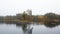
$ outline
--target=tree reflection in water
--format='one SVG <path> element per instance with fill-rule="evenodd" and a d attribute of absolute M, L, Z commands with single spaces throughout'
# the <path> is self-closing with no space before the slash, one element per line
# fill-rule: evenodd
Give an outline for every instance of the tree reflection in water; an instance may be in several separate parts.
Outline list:
<path fill-rule="evenodd" d="M 17 26 L 21 26 L 24 33 L 25 34 L 32 34 L 33 27 L 31 28 L 30 24 L 24 23 L 22 24 L 17 24 Z M 58 22 L 51 21 L 48 21 L 43 23 L 44 25 L 45 26 L 51 28 L 55 27 L 59 25 L 60 25 L 60 23 Z M 40 24 L 39 23 L 39 25 L 40 25 Z"/>
<path fill-rule="evenodd" d="M 24 34 L 32 34 L 32 30 L 33 28 L 34 27 L 30 28 L 30 24 L 28 27 L 27 24 L 23 24 L 22 27 Z"/>
<path fill-rule="evenodd" d="M 44 24 L 46 27 L 50 27 L 51 28 L 55 27 L 59 25 L 59 22 L 51 21 L 47 21 L 49 22 L 44 22 Z"/>
<path fill-rule="evenodd" d="M 22 24 L 18 25 L 20 24 L 16 24 L 17 26 L 21 26 L 24 33 L 25 34 L 32 34 L 33 26 L 31 29 L 30 24 L 26 24 L 24 23 Z"/>

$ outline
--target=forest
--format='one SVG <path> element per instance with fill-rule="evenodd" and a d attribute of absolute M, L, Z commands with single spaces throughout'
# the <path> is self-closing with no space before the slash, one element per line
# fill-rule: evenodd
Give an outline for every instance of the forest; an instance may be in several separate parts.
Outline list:
<path fill-rule="evenodd" d="M 32 15 L 32 11 L 30 10 L 26 11 L 28 12 L 24 11 L 23 13 L 19 13 L 14 16 L 9 15 L 11 16 L 7 15 L 9 16 L 0 16 L 0 22 L 36 22 L 49 21 L 60 21 L 60 15 L 53 13 L 47 13 L 44 15 Z"/>

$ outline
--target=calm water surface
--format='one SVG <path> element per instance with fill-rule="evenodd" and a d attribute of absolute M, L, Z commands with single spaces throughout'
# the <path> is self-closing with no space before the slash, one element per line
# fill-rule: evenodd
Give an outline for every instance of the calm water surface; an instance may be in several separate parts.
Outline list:
<path fill-rule="evenodd" d="M 60 34 L 60 25 L 52 25 L 54 26 L 47 25 L 49 26 L 42 24 L 22 24 L 24 25 L 18 24 L 8 24 L 2 23 L 4 24 L 0 24 L 0 34 Z"/>

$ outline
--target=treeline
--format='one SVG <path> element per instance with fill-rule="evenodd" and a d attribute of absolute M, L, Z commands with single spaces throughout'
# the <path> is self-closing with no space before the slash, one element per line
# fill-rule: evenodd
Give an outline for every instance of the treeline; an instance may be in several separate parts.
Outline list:
<path fill-rule="evenodd" d="M 60 15 L 53 13 L 48 13 L 44 15 L 45 19 L 45 20 L 54 21 L 55 20 L 56 21 L 60 21 Z"/>
<path fill-rule="evenodd" d="M 53 21 L 59 21 L 60 19 L 60 15 L 53 13 L 48 13 L 44 15 L 31 15 L 31 13 L 33 11 L 29 10 L 31 11 L 30 13 L 26 13 L 25 10 L 21 15 L 20 13 L 15 15 L 16 16 L 0 16 L 0 22 L 5 21 L 9 21 L 7 22 L 12 21 L 12 22 L 15 21 L 27 21 L 32 22 L 30 21 L 34 22 L 37 22 L 46 21 L 50 20 L 51 21 L 55 20 Z"/>
<path fill-rule="evenodd" d="M 20 13 L 15 15 L 16 16 L 8 16 L 10 15 L 6 16 L 0 16 L 0 22 L 3 22 L 1 21 L 6 22 L 15 22 L 26 21 L 34 21 L 31 19 L 33 19 L 31 14 L 31 10 L 27 10 L 30 12 L 28 13 L 27 14 L 25 10 L 21 15 Z"/>

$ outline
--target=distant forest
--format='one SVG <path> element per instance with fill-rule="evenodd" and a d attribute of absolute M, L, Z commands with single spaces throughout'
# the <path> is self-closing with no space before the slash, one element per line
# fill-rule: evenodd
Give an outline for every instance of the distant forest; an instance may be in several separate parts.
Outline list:
<path fill-rule="evenodd" d="M 19 13 L 14 16 L 0 16 L 0 22 L 4 21 L 7 22 L 12 22 L 17 21 L 15 22 L 22 21 L 26 21 L 35 22 L 48 21 L 60 21 L 60 15 L 53 13 L 47 13 L 44 15 L 32 15 L 32 11 L 30 10 L 29 9 L 27 14 L 25 10 L 23 13 Z"/>

